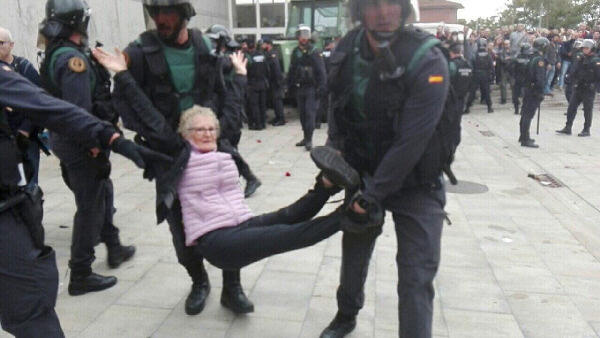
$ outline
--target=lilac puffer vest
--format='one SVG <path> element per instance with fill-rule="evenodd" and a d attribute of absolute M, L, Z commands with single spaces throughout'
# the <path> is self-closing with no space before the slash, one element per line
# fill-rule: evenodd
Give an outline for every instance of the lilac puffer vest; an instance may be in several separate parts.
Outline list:
<path fill-rule="evenodd" d="M 230 154 L 218 152 L 201 153 L 193 147 L 189 161 L 178 185 L 178 193 L 181 205 L 187 247 L 194 245 L 197 239 L 209 232 L 222 228 L 236 226 L 253 217 L 252 213 L 245 201 L 243 193 L 239 184 L 239 175 L 235 164 Z"/>

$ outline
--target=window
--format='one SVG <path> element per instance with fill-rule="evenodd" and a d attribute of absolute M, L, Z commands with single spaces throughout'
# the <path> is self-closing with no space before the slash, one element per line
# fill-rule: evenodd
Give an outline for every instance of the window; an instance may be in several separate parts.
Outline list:
<path fill-rule="evenodd" d="M 236 28 L 257 28 L 256 15 L 256 0 L 235 0 L 235 5 L 233 13 L 233 26 Z"/>
<path fill-rule="evenodd" d="M 259 0 L 260 6 L 260 13 L 261 27 L 285 27 L 285 0 Z"/>

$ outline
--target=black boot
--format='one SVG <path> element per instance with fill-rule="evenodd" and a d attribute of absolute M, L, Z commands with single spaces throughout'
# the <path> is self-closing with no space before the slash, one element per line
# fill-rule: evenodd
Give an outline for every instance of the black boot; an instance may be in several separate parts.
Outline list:
<path fill-rule="evenodd" d="M 295 146 L 300 147 L 305 146 L 306 144 L 306 140 L 304 139 L 299 142 L 295 144 Z"/>
<path fill-rule="evenodd" d="M 113 276 L 104 276 L 96 274 L 92 272 L 92 273 L 83 275 L 71 273 L 68 289 L 69 294 L 72 296 L 82 295 L 91 292 L 101 291 L 109 288 L 113 286 L 117 283 L 117 278 Z"/>
<path fill-rule="evenodd" d="M 307 151 L 311 151 L 313 147 L 312 145 L 312 141 L 309 140 L 305 142 L 304 146 Z"/>
<path fill-rule="evenodd" d="M 262 185 L 262 183 L 259 179 L 254 176 L 253 177 L 248 180 L 247 179 L 246 186 L 244 191 L 244 195 L 246 199 L 247 198 L 254 194 L 258 188 Z"/>
<path fill-rule="evenodd" d="M 185 310 L 186 314 L 191 315 L 196 315 L 202 312 L 205 306 L 207 298 L 210 292 L 210 283 L 207 275 L 206 278 L 200 281 L 193 283 L 191 290 L 186 300 L 185 305 Z"/>
<path fill-rule="evenodd" d="M 282 126 L 286 124 L 285 120 L 278 120 L 273 123 L 271 124 L 274 126 Z"/>
<path fill-rule="evenodd" d="M 494 111 L 492 107 L 491 106 L 489 107 L 488 108 L 487 112 L 489 113 L 493 113 Z"/>
<path fill-rule="evenodd" d="M 335 149 L 324 146 L 320 146 L 313 149 L 310 154 L 317 167 L 321 170 L 326 178 L 336 185 L 351 190 L 355 190 L 360 184 L 360 176 L 343 158 Z"/>
<path fill-rule="evenodd" d="M 539 147 L 535 142 L 533 139 L 526 139 L 521 142 L 521 146 L 525 147 L 534 148 L 539 148 Z"/>
<path fill-rule="evenodd" d="M 112 269 L 118 268 L 122 263 L 127 261 L 131 259 L 134 255 L 136 251 L 135 246 L 124 246 L 120 244 L 117 246 L 107 247 L 108 255 L 107 262 L 109 267 Z"/>
<path fill-rule="evenodd" d="M 564 128 L 560 130 L 556 130 L 557 133 L 568 135 L 571 135 L 572 133 L 571 127 L 565 126 Z"/>
<path fill-rule="evenodd" d="M 341 314 L 343 313 L 338 312 L 333 320 L 325 330 L 321 333 L 320 338 L 343 338 L 348 334 L 353 331 L 356 326 L 356 321 L 355 316 L 348 316 Z"/>
<path fill-rule="evenodd" d="M 578 134 L 579 137 L 589 137 L 591 135 L 589 129 L 585 128 L 586 129 L 583 129 L 581 133 Z"/>
<path fill-rule="evenodd" d="M 235 313 L 242 314 L 254 312 L 254 305 L 246 296 L 241 285 L 240 270 L 229 271 L 223 270 L 223 287 L 221 297 L 221 304 Z"/>
<path fill-rule="evenodd" d="M 515 112 L 514 113 L 515 115 L 519 115 L 519 106 L 517 105 L 515 105 Z"/>

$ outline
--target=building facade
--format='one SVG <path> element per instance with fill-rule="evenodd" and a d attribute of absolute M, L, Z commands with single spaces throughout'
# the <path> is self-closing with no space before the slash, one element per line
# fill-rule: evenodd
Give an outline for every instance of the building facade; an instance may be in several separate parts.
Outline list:
<path fill-rule="evenodd" d="M 235 36 L 244 36 L 259 39 L 264 35 L 274 37 L 285 35 L 288 15 L 288 6 L 289 0 L 226 0 L 229 7 L 229 26 Z"/>
<path fill-rule="evenodd" d="M 421 0 L 419 5 L 420 9 L 420 23 L 432 23 L 443 22 L 449 24 L 456 24 L 458 21 L 457 14 L 458 10 L 465 8 L 460 4 L 455 2 L 444 0 Z"/>

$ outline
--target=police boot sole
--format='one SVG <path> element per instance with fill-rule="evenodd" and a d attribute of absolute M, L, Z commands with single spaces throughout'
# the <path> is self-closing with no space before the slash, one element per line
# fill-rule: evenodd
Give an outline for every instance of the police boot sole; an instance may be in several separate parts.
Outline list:
<path fill-rule="evenodd" d="M 323 171 L 323 174 L 336 185 L 349 189 L 357 188 L 360 184 L 360 179 L 359 175 L 342 157 L 335 149 L 324 146 L 319 146 L 312 149 L 310 156 L 318 168 Z"/>
<path fill-rule="evenodd" d="M 68 289 L 68 291 L 69 295 L 73 296 L 77 296 L 86 294 L 92 292 L 97 292 L 105 290 L 112 287 L 116 285 L 117 281 L 116 277 L 114 281 L 114 282 L 109 283 L 101 286 L 85 286 L 79 287 L 73 286 L 70 282 Z"/>
<path fill-rule="evenodd" d="M 567 135 L 571 135 L 572 133 L 571 131 L 563 130 L 557 130 L 556 133 L 561 134 Z"/>
<path fill-rule="evenodd" d="M 319 337 L 320 338 L 343 338 L 354 330 L 356 326 L 356 321 L 353 321 L 353 323 L 349 323 L 335 328 L 331 328 L 329 327 L 324 330 Z"/>

